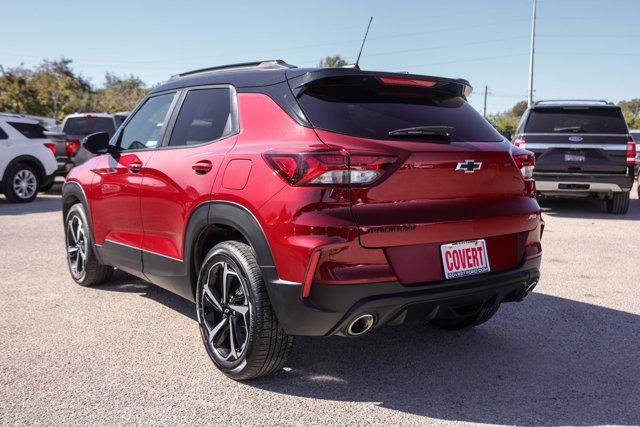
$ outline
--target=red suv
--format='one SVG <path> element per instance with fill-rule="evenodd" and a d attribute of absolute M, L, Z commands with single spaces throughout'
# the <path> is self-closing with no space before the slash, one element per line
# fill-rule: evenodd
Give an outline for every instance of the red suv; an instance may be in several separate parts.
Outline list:
<path fill-rule="evenodd" d="M 282 367 L 295 335 L 320 336 L 335 335 L 360 336 L 380 326 L 418 319 L 451 331 L 474 326 L 491 319 L 503 302 L 520 301 L 538 284 L 543 224 L 532 178 L 534 159 L 532 153 L 508 144 L 465 100 L 472 89 L 465 80 L 350 69 L 300 69 L 278 60 L 205 69 L 178 75 L 151 91 L 110 140 L 105 132 L 87 136 L 84 147 L 98 155 L 70 172 L 62 191 L 68 263 L 73 280 L 85 286 L 107 281 L 116 267 L 194 301 L 204 344 L 214 364 L 233 379 L 247 379 L 269 374 Z"/>

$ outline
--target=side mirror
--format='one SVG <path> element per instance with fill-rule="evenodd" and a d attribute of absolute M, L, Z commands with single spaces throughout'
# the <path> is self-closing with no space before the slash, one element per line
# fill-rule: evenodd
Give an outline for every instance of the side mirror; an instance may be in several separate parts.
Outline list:
<path fill-rule="evenodd" d="M 110 148 L 109 143 L 110 138 L 107 132 L 97 132 L 89 135 L 83 139 L 82 144 L 88 151 L 94 154 L 104 154 L 108 153 L 112 151 Z"/>

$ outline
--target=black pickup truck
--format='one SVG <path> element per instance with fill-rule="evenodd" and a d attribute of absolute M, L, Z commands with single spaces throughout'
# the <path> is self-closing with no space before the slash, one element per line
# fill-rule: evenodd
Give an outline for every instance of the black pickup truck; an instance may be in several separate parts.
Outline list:
<path fill-rule="evenodd" d="M 560 100 L 556 101 L 538 101 L 525 111 L 517 128 L 513 144 L 535 153 L 536 159 L 534 174 L 537 194 L 541 197 L 597 197 L 606 201 L 607 212 L 617 214 L 624 214 L 628 211 L 630 191 L 634 181 L 634 169 L 636 158 L 636 145 L 630 134 L 621 109 L 613 104 L 605 101 L 577 100 Z"/>

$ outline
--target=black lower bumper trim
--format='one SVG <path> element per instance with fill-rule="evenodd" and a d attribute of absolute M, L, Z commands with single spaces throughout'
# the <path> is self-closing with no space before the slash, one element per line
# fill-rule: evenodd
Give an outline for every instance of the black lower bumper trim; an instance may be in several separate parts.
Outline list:
<path fill-rule="evenodd" d="M 269 295 L 277 316 L 284 330 L 293 335 L 321 336 L 341 333 L 353 319 L 364 314 L 373 314 L 376 319 L 375 327 L 387 324 L 397 324 L 409 319 L 413 320 L 441 318 L 453 318 L 473 314 L 474 307 L 479 309 L 487 303 L 498 303 L 522 300 L 539 280 L 540 256 L 523 263 L 521 267 L 507 271 L 421 285 L 405 286 L 398 282 L 390 282 L 367 284 L 333 285 L 313 284 L 310 299 L 301 299 L 301 288 L 299 284 L 274 280 L 268 282 Z"/>

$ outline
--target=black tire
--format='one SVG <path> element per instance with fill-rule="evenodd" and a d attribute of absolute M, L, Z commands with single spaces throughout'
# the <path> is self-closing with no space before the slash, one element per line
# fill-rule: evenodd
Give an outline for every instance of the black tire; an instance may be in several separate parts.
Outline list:
<path fill-rule="evenodd" d="M 70 273 L 75 282 L 82 286 L 91 286 L 106 282 L 111 278 L 114 268 L 100 263 L 94 254 L 92 236 L 84 209 L 81 203 L 77 203 L 70 208 L 65 218 L 64 228 L 65 232 L 65 245 L 67 256 L 67 262 Z"/>
<path fill-rule="evenodd" d="M 630 200 L 630 192 L 616 192 L 611 199 L 606 200 L 606 208 L 608 213 L 624 215 L 628 212 Z"/>
<path fill-rule="evenodd" d="M 434 319 L 429 321 L 432 325 L 444 330 L 457 331 L 474 327 L 484 323 L 491 319 L 495 315 L 501 304 L 487 304 L 475 315 L 451 319 Z"/>
<path fill-rule="evenodd" d="M 51 181 L 51 182 L 47 184 L 40 187 L 39 190 L 41 192 L 46 192 L 50 190 L 53 186 L 55 183 L 55 181 Z"/>
<path fill-rule="evenodd" d="M 235 380 L 246 380 L 268 375 L 280 370 L 284 364 L 293 344 L 293 337 L 286 334 L 279 324 L 271 305 L 260 269 L 250 246 L 236 241 L 227 241 L 217 245 L 208 252 L 199 273 L 196 295 L 197 316 L 204 345 L 213 363 L 226 375 Z"/>
<path fill-rule="evenodd" d="M 40 174 L 32 167 L 22 163 L 18 163 L 11 166 L 5 173 L 2 192 L 4 193 L 8 201 L 14 203 L 27 203 L 33 201 L 37 195 L 40 182 Z M 24 186 L 15 183 L 25 183 Z"/>

